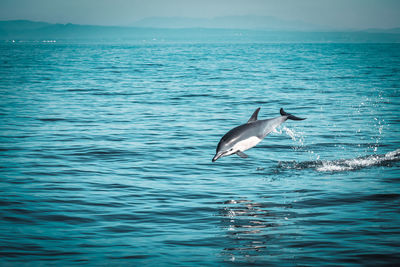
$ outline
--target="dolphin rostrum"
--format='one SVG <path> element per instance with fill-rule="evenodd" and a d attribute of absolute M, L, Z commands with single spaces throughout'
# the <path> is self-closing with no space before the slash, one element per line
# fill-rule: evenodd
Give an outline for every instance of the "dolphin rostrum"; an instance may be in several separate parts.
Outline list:
<path fill-rule="evenodd" d="M 235 154 L 243 158 L 249 157 L 243 152 L 255 146 L 264 139 L 267 135 L 284 122 L 288 119 L 293 120 L 303 120 L 306 118 L 299 118 L 288 113 L 286 113 L 281 107 L 280 112 L 281 116 L 275 118 L 262 120 L 258 120 L 257 118 L 260 108 L 257 108 L 246 124 L 241 125 L 232 129 L 223 136 L 220 141 L 217 147 L 215 155 L 212 160 L 214 162 L 219 158 Z"/>

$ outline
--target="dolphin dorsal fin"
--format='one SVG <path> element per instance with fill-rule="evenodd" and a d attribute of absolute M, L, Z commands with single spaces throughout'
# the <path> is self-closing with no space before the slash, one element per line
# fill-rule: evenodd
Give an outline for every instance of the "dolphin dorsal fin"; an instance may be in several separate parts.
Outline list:
<path fill-rule="evenodd" d="M 247 123 L 251 123 L 252 122 L 257 121 L 258 114 L 260 110 L 260 107 L 256 109 L 250 118 Z"/>

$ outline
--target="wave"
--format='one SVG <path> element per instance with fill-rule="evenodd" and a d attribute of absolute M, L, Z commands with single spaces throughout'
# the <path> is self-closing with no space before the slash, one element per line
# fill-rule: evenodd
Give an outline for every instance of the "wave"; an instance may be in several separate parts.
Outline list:
<path fill-rule="evenodd" d="M 380 166 L 392 166 L 396 162 L 400 162 L 400 149 L 395 150 L 384 154 L 377 154 L 354 158 L 352 159 L 326 160 L 322 160 L 299 162 L 294 161 L 286 162 L 279 162 L 277 167 L 284 169 L 314 169 L 320 172 L 336 172 L 349 171 L 356 170 L 369 167 Z"/>

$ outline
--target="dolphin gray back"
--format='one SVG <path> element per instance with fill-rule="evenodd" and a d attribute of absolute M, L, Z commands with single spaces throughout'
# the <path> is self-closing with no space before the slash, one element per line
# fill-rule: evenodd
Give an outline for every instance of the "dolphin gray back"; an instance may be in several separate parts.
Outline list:
<path fill-rule="evenodd" d="M 218 144 L 217 149 L 218 152 L 221 148 L 221 146 L 227 145 L 247 139 L 251 137 L 255 136 L 259 137 L 261 133 L 259 127 L 260 127 L 262 123 L 258 119 L 258 114 L 260 110 L 259 106 L 254 112 L 250 118 L 247 123 L 243 124 L 232 129 L 223 136 Z"/>
<path fill-rule="evenodd" d="M 236 127 L 232 129 L 222 137 L 221 141 L 227 142 L 232 141 L 232 142 L 241 140 L 242 139 L 246 139 L 253 136 L 257 136 L 257 138 L 260 134 L 260 128 L 262 127 L 263 121 L 254 121 L 256 122 L 247 123 Z"/>
<path fill-rule="evenodd" d="M 214 162 L 221 157 L 230 155 L 235 154 L 243 158 L 249 157 L 245 154 L 243 152 L 255 146 L 277 127 L 288 119 L 295 120 L 303 120 L 303 118 L 299 118 L 288 113 L 286 113 L 281 107 L 280 112 L 281 116 L 275 118 L 262 120 L 258 120 L 258 114 L 261 108 L 257 108 L 247 122 L 248 123 L 243 124 L 232 129 L 223 136 L 220 140 L 217 147 L 215 155 L 212 160 Z"/>
<path fill-rule="evenodd" d="M 256 137 L 262 139 L 271 132 L 278 126 L 284 122 L 288 119 L 295 120 L 304 120 L 304 118 L 299 118 L 288 113 L 286 113 L 281 107 L 280 112 L 281 116 L 275 118 L 262 120 L 258 120 L 258 114 L 261 108 L 257 108 L 254 112 L 250 118 L 247 123 L 243 124 L 232 129 L 223 136 L 217 146 L 217 152 L 224 146 L 229 146 L 229 145 L 252 137 Z"/>

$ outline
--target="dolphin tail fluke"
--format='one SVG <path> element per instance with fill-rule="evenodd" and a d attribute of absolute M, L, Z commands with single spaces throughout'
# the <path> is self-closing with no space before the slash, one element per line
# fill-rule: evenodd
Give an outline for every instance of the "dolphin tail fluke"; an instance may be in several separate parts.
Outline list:
<path fill-rule="evenodd" d="M 288 119 L 293 120 L 303 120 L 306 118 L 300 118 L 293 115 L 285 112 L 282 107 L 280 110 L 280 114 L 283 116 L 287 116 Z"/>

